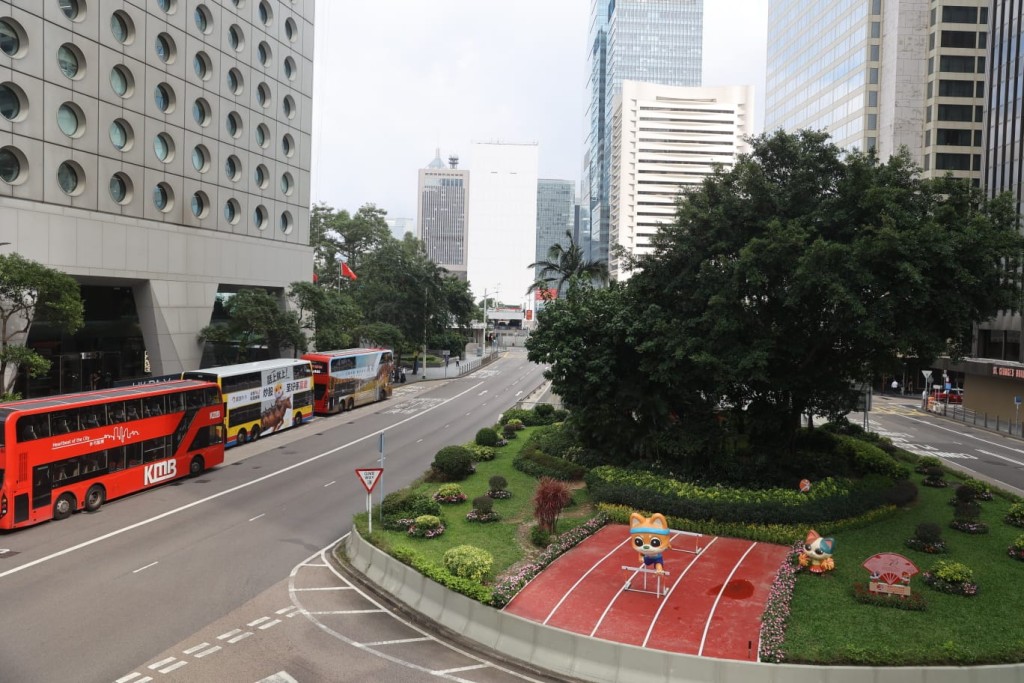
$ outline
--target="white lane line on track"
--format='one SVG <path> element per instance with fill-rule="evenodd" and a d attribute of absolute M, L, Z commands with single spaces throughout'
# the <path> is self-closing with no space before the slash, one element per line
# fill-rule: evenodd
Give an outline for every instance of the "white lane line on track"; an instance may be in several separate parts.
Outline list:
<path fill-rule="evenodd" d="M 713 617 L 721 598 L 735 573 L 739 568 L 746 557 L 759 543 L 754 542 L 746 551 L 736 563 L 729 575 L 723 583 L 718 595 L 716 598 L 705 624 L 705 628 L 697 655 L 702 656 L 704 647 Z"/>
<path fill-rule="evenodd" d="M 245 489 L 344 450 L 371 439 L 378 439 L 381 431 L 388 431 L 420 418 L 432 411 L 478 389 L 483 383 L 479 382 L 454 396 L 387 427 L 278 470 L 249 481 L 129 525 L 12 568 L 0 573 L 0 579 L 14 574 L 134 530 Z"/>
<path fill-rule="evenodd" d="M 591 573 L 595 571 L 600 564 L 610 557 L 622 546 L 630 542 L 628 537 L 609 550 L 607 554 L 592 565 L 565 593 L 562 597 L 552 608 L 547 616 L 541 623 L 545 626 L 569 596 Z M 515 595 L 509 603 L 510 605 L 515 599 Z M 518 592 L 522 594 L 522 589 Z"/>
<path fill-rule="evenodd" d="M 695 555 L 686 568 L 681 571 L 678 576 L 676 581 L 662 600 L 652 619 L 651 624 L 645 636 L 642 647 L 646 647 L 656 625 L 661 613 L 667 605 L 669 599 L 682 579 L 696 563 L 699 558 L 720 538 L 716 536 Z"/>

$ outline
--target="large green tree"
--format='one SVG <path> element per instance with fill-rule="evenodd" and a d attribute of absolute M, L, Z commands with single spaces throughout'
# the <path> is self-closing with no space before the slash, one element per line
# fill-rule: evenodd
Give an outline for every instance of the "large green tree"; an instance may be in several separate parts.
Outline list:
<path fill-rule="evenodd" d="M 62 331 L 72 334 L 84 325 L 84 310 L 78 283 L 66 274 L 15 254 L 0 255 L 0 377 L 3 381 L 3 393 L 9 395 L 16 380 L 18 370 L 24 368 L 30 377 L 44 374 L 49 370 L 50 362 L 24 345 L 31 325 L 37 315 L 41 315 Z"/>
<path fill-rule="evenodd" d="M 358 338 L 353 332 L 362 322 L 362 313 L 350 292 L 309 282 L 295 282 L 290 285 L 288 293 L 289 299 L 296 309 L 302 329 L 307 330 L 314 348 L 318 350 L 342 349 L 354 346 L 358 343 Z"/>
<path fill-rule="evenodd" d="M 228 318 L 227 324 L 211 324 L 199 331 L 198 341 L 217 344 L 221 348 L 232 348 L 232 353 L 223 357 L 223 362 L 236 363 L 248 361 L 252 348 L 265 347 L 272 358 L 287 350 L 296 353 L 307 349 L 307 340 L 301 329 L 298 313 L 285 310 L 280 299 L 263 289 L 247 288 L 227 297 L 223 305 Z"/>
<path fill-rule="evenodd" d="M 790 446 L 802 414 L 842 415 L 853 406 L 849 381 L 864 378 L 899 355 L 931 358 L 944 353 L 959 356 L 969 341 L 972 324 L 1012 306 L 1017 290 L 1015 263 L 1022 247 L 1012 203 L 1007 196 L 989 200 L 963 180 L 923 180 L 905 153 L 881 162 L 871 154 L 842 152 L 824 133 L 805 131 L 796 134 L 776 133 L 752 139 L 752 152 L 739 158 L 734 168 L 719 171 L 681 200 L 676 222 L 653 237 L 653 253 L 636 261 L 640 269 L 628 282 L 629 323 L 625 332 L 604 336 L 589 334 L 588 354 L 619 355 L 621 343 L 636 349 L 636 368 L 654 397 L 624 405 L 617 418 L 624 429 L 638 423 L 663 431 L 732 409 L 759 448 Z M 577 316 L 563 323 L 558 338 L 535 335 L 539 358 L 573 334 L 585 334 L 592 321 Z M 589 388 L 553 386 L 587 405 L 603 397 L 596 377 Z M 539 333 L 550 320 L 542 313 Z M 666 443 L 647 437 L 643 444 Z M 666 447 L 661 455 L 680 456 Z"/>
<path fill-rule="evenodd" d="M 570 230 L 565 231 L 567 246 L 557 242 L 548 248 L 547 259 L 528 264 L 530 270 L 540 269 L 538 277 L 527 289 L 527 294 L 539 289 L 556 289 L 559 296 L 563 296 L 570 281 L 577 278 L 601 284 L 606 283 L 609 277 L 607 262 L 586 259 L 581 246 L 574 239 Z"/>

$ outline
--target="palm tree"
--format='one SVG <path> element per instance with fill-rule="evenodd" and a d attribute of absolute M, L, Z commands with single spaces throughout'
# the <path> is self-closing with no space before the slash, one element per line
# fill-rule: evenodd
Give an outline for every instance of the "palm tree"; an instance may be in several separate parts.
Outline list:
<path fill-rule="evenodd" d="M 571 230 L 566 230 L 566 236 L 570 242 L 567 248 L 558 243 L 553 244 L 548 250 L 547 259 L 529 264 L 528 269 L 540 268 L 539 278 L 527 288 L 527 294 L 539 289 L 555 288 L 561 295 L 566 284 L 578 278 L 604 284 L 609 280 L 608 264 L 602 261 L 586 260 L 581 247 L 574 241 Z"/>

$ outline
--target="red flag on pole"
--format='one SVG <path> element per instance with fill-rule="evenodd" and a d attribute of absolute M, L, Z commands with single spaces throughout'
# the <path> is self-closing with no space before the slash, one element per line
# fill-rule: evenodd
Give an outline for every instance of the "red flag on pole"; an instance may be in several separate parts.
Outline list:
<path fill-rule="evenodd" d="M 314 271 L 312 278 L 313 283 L 316 284 L 318 283 L 318 276 Z"/>
<path fill-rule="evenodd" d="M 341 262 L 341 275 L 352 280 L 356 280 L 357 276 L 354 272 L 348 265 L 346 262 Z"/>

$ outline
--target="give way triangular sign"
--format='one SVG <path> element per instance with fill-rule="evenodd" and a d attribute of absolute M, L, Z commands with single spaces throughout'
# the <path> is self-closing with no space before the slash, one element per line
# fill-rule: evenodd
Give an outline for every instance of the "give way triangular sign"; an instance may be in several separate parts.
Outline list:
<path fill-rule="evenodd" d="M 357 468 L 355 471 L 357 475 L 362 483 L 368 494 L 371 493 L 384 469 L 382 468 Z"/>

